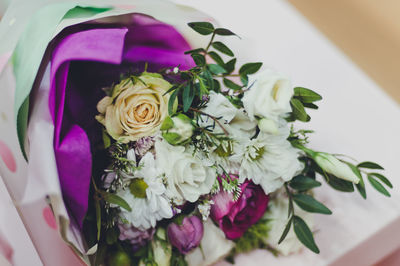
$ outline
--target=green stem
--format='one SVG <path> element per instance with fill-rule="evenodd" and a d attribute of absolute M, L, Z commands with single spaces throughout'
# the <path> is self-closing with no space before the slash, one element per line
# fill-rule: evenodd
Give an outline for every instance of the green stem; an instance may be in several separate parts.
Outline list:
<path fill-rule="evenodd" d="M 208 52 L 209 48 L 210 48 L 213 41 L 216 35 L 216 33 L 214 32 L 208 45 L 205 50 L 205 53 L 207 56 Z"/>

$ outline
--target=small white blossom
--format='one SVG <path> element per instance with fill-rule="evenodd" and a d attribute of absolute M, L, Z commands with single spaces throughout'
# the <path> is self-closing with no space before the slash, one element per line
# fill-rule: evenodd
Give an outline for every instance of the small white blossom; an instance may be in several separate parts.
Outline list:
<path fill-rule="evenodd" d="M 198 209 L 200 213 L 202 216 L 203 221 L 206 221 L 210 215 L 211 205 L 214 204 L 214 201 L 210 200 L 211 201 L 205 201 L 201 204 L 198 205 Z"/>

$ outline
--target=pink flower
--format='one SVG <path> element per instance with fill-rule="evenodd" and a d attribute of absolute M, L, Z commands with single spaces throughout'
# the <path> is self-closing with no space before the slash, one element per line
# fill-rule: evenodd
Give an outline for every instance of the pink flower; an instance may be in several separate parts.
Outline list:
<path fill-rule="evenodd" d="M 180 225 L 172 223 L 168 226 L 167 232 L 168 238 L 171 244 L 179 250 L 182 254 L 186 254 L 193 249 L 197 247 L 200 243 L 203 237 L 204 229 L 203 224 L 199 217 L 195 216 L 186 217 L 182 220 L 182 224 Z"/>
<path fill-rule="evenodd" d="M 211 208 L 211 217 L 219 226 L 225 234 L 228 239 L 235 239 L 240 238 L 247 229 L 258 221 L 264 214 L 267 208 L 269 200 L 269 196 L 265 194 L 263 190 L 260 186 L 256 185 L 250 181 L 246 180 L 241 186 L 241 194 L 237 201 L 234 200 L 232 193 L 221 191 L 212 198 L 214 202 Z M 232 175 L 231 178 L 233 177 L 238 178 Z"/>

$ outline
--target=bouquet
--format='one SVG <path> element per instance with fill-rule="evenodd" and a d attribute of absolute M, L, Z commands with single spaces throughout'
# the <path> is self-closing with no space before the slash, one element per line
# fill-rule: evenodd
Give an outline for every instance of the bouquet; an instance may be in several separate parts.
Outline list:
<path fill-rule="evenodd" d="M 15 83 L 15 103 L 16 132 L 4 137 L 20 144 L 20 151 L 12 150 L 2 141 L 2 157 L 7 171 L 16 172 L 17 168 L 13 152 L 25 157 L 28 186 L 22 197 L 23 201 L 46 200 L 55 216 L 62 237 L 88 265 L 210 265 L 222 259 L 234 262 L 235 255 L 257 249 L 265 249 L 276 255 L 285 255 L 300 250 L 299 242 L 315 253 L 320 253 L 314 239 L 312 213 L 332 215 L 328 207 L 314 198 L 313 191 L 324 182 L 339 191 L 350 192 L 357 191 L 366 199 L 365 179 L 382 194 L 389 196 L 390 181 L 378 171 L 384 168 L 373 162 L 356 163 L 346 157 L 313 150 L 308 145 L 313 131 L 301 129 L 301 124 L 310 121 L 307 109 L 318 109 L 316 103 L 323 98 L 311 89 L 293 86 L 285 75 L 263 67 L 261 62 L 240 64 L 225 40 L 240 37 L 228 29 L 218 27 L 207 16 L 192 10 L 163 1 L 93 1 L 86 5 L 77 1 L 48 4 L 40 2 L 28 25 L 24 25 L 16 36 L 2 46 L 14 51 L 2 73 L 2 85 Z M 5 15 L 4 23 L 14 24 Z"/>

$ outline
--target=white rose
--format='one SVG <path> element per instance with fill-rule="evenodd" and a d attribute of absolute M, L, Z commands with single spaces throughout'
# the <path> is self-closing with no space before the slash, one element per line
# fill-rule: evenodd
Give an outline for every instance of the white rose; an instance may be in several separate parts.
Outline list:
<path fill-rule="evenodd" d="M 266 70 L 250 77 L 249 84 L 252 84 L 249 90 L 245 92 L 242 100 L 244 107 L 252 121 L 256 120 L 258 118 L 269 118 L 277 122 L 278 118 L 291 111 L 290 101 L 294 92 L 291 81 L 284 76 L 271 70 Z"/>
<path fill-rule="evenodd" d="M 211 265 L 217 262 L 225 257 L 231 250 L 234 246 L 234 242 L 226 239 L 224 233 L 216 226 L 213 223 L 209 218 L 204 224 L 204 234 L 200 244 L 201 248 L 199 247 L 195 249 L 186 255 L 185 258 L 189 266 L 206 266 Z"/>
<path fill-rule="evenodd" d="M 181 202 L 183 199 L 194 203 L 202 195 L 210 193 L 212 187 L 216 178 L 216 172 L 212 165 L 212 163 L 206 160 L 201 160 L 193 155 L 192 151 L 188 151 L 182 146 L 173 146 L 169 144 L 164 140 L 156 140 L 155 146 L 157 165 L 165 174 L 167 181 L 167 196 L 175 201 Z"/>
<path fill-rule="evenodd" d="M 124 80 L 114 87 L 113 92 L 111 97 L 107 96 L 98 103 L 97 108 L 100 114 L 95 118 L 104 125 L 109 135 L 116 140 L 125 143 L 138 140 L 140 138 L 152 135 L 157 131 L 168 114 L 168 108 L 169 94 L 165 94 L 167 90 L 171 87 L 171 84 L 156 74 L 145 73 L 134 81 L 130 78 Z"/>

